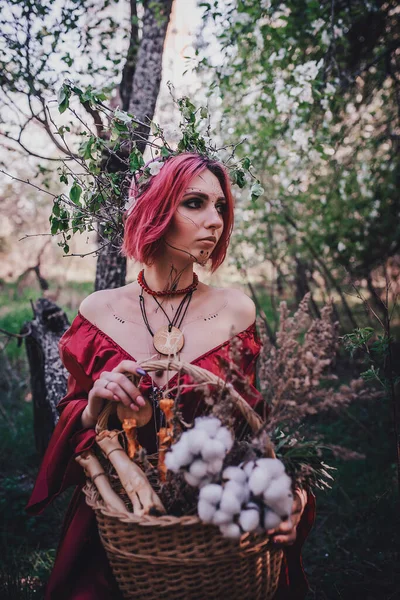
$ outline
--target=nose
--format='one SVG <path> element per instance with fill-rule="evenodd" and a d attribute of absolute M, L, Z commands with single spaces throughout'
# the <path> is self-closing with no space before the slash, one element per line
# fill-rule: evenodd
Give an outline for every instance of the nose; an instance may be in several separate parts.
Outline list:
<path fill-rule="evenodd" d="M 210 204 L 206 213 L 205 226 L 206 229 L 216 230 L 220 230 L 223 226 L 223 219 L 221 213 L 219 212 L 214 204 L 211 205 Z"/>

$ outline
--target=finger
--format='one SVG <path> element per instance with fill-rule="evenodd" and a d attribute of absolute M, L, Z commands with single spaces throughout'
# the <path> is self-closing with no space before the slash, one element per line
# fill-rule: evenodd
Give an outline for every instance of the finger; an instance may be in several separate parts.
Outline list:
<path fill-rule="evenodd" d="M 273 539 L 273 543 L 277 545 L 285 545 L 285 546 L 289 545 L 293 545 L 296 539 L 296 531 L 293 531 L 291 534 L 287 535 L 283 535 L 275 536 Z"/>
<path fill-rule="evenodd" d="M 146 371 L 141 368 L 139 364 L 133 361 L 127 360 L 121 361 L 118 366 L 113 369 L 113 372 L 121 372 L 119 373 L 127 372 L 131 373 L 134 375 L 143 376 L 147 375 Z"/>
<path fill-rule="evenodd" d="M 118 382 L 113 380 L 109 382 L 107 386 L 107 390 L 110 390 L 113 394 L 113 400 L 118 401 L 124 404 L 125 406 L 134 408 L 132 409 L 137 411 L 142 402 L 144 403 L 144 401 L 140 394 L 140 391 L 128 381 L 129 385 Z M 127 392 L 127 388 L 129 388 Z"/>
<path fill-rule="evenodd" d="M 293 527 L 293 523 L 289 518 L 287 521 L 283 521 L 278 527 L 272 530 L 267 530 L 267 534 L 270 535 L 276 535 L 285 534 L 285 535 L 292 531 Z"/>

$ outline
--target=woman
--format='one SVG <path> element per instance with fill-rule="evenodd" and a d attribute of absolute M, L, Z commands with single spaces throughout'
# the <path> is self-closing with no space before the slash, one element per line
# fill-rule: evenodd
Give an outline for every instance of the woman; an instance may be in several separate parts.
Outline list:
<path fill-rule="evenodd" d="M 223 377 L 223 359 L 229 360 L 229 350 L 233 338 L 241 342 L 241 374 L 249 383 L 243 393 L 253 407 L 261 399 L 254 387 L 256 360 L 261 347 L 255 330 L 255 306 L 243 292 L 231 289 L 216 289 L 199 282 L 193 271 L 193 264 L 210 265 L 213 272 L 225 259 L 233 222 L 233 200 L 227 173 L 221 164 L 196 154 L 183 153 L 158 164 L 158 173 L 140 187 L 133 186 L 133 205 L 126 217 L 123 253 L 145 265 L 137 280 L 121 288 L 96 292 L 82 302 L 78 315 L 60 342 L 61 358 L 70 373 L 67 396 L 58 404 L 61 416 L 46 453 L 28 508 L 31 513 L 38 513 L 56 496 L 71 484 L 77 486 L 66 517 L 53 571 L 47 587 L 46 599 L 96 600 L 120 598 L 98 535 L 94 515 L 86 504 L 81 490 L 85 477 L 73 457 L 93 446 L 95 436 L 94 427 L 105 400 L 119 402 L 137 411 L 144 402 L 145 395 L 155 402 L 165 387 L 173 383 L 173 377 L 168 382 L 166 373 L 147 374 L 139 366 L 145 359 L 176 353 L 181 359 L 203 367 Z M 314 512 L 313 498 L 300 491 L 294 497 L 292 520 L 271 533 L 276 543 L 283 545 L 286 549 L 277 598 L 304 598 L 307 587 L 300 560 L 300 548 L 311 526 Z M 150 453 L 156 449 L 156 428 L 154 420 L 140 430 L 139 441 Z M 198 394 L 184 389 L 182 396 L 183 410 L 194 414 L 199 401 Z M 128 372 L 142 377 L 138 388 L 126 376 Z"/>

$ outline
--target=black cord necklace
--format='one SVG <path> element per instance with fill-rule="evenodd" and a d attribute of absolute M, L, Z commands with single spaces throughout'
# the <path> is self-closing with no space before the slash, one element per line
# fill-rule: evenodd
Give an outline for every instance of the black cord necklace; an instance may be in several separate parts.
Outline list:
<path fill-rule="evenodd" d="M 184 336 L 180 329 L 187 312 L 192 296 L 194 290 L 190 290 L 184 297 L 178 306 L 177 310 L 172 320 L 171 320 L 159 301 L 153 296 L 155 301 L 166 317 L 168 321 L 168 325 L 164 325 L 154 333 L 150 326 L 146 312 L 144 296 L 142 291 L 139 297 L 142 316 L 145 324 L 150 334 L 153 338 L 153 343 L 154 347 L 160 354 L 167 355 L 173 355 L 178 353 L 182 348 L 184 344 Z"/>

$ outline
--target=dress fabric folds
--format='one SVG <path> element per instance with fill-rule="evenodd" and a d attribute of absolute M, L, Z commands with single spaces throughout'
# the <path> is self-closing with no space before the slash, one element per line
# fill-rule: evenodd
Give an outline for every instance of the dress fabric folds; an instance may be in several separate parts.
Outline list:
<path fill-rule="evenodd" d="M 98 535 L 94 513 L 86 504 L 82 488 L 85 482 L 83 471 L 73 457 L 90 448 L 96 442 L 94 429 L 82 429 L 81 416 L 87 403 L 88 393 L 103 371 L 111 371 L 123 360 L 135 360 L 132 356 L 96 326 L 79 313 L 59 342 L 61 358 L 69 373 L 67 394 L 58 405 L 60 417 L 41 465 L 33 491 L 27 507 L 28 514 L 39 514 L 57 496 L 72 485 L 76 488 L 65 517 L 54 566 L 46 588 L 45 600 L 120 600 L 120 595 Z M 233 339 L 241 341 L 241 359 L 239 380 L 246 379 L 247 385 L 242 387 L 239 382 L 233 384 L 250 405 L 256 409 L 261 397 L 255 387 L 255 365 L 261 346 L 254 324 L 247 329 L 195 359 L 192 363 L 223 377 Z M 301 547 L 312 526 L 315 513 L 315 503 L 313 495 L 309 493 L 308 502 L 299 525 L 296 543 L 285 551 L 276 600 L 304 599 L 308 588 L 301 562 Z M 201 413 L 200 396 L 193 391 L 183 389 L 181 396 L 181 408 L 185 419 L 191 419 Z M 139 442 L 150 454 L 156 450 L 156 430 L 154 420 L 139 430 Z M 142 378 L 141 389 L 144 394 L 152 387 L 150 376 Z M 189 380 L 188 376 L 181 376 L 182 385 Z M 175 375 L 169 380 L 169 385 L 174 382 Z"/>

